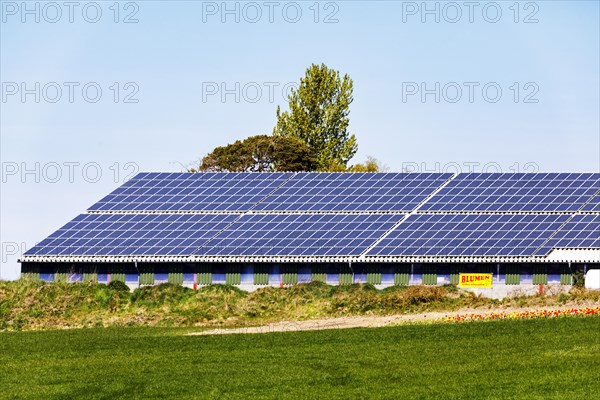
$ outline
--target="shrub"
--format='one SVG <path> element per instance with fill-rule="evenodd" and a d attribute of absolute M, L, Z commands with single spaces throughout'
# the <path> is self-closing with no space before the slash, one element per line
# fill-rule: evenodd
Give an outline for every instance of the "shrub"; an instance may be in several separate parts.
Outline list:
<path fill-rule="evenodd" d="M 336 295 L 334 294 L 347 293 L 353 293 L 358 292 L 362 290 L 362 284 L 356 283 L 345 285 L 331 286 L 331 294 Z"/>
<path fill-rule="evenodd" d="M 405 290 L 410 286 L 406 285 L 393 285 L 395 286 L 390 286 L 383 289 L 382 290 L 381 292 L 384 293 L 390 293 L 401 292 Z"/>
<path fill-rule="evenodd" d="M 452 284 L 446 284 L 442 286 L 448 293 L 458 293 L 458 288 L 456 284 Z"/>
<path fill-rule="evenodd" d="M 114 290 L 118 292 L 124 292 L 129 293 L 130 291 L 129 287 L 123 282 L 119 280 L 114 280 L 107 284 L 108 288 Z"/>
<path fill-rule="evenodd" d="M 385 307 L 391 311 L 396 310 L 406 310 L 420 305 L 436 303 L 444 300 L 447 293 L 443 287 L 437 286 L 408 286 L 403 290 L 389 291 L 385 293 Z"/>
<path fill-rule="evenodd" d="M 581 287 L 575 286 L 570 290 L 569 295 L 569 299 L 577 301 L 587 301 L 596 302 L 600 301 L 600 290 L 594 290 L 586 289 Z"/>
<path fill-rule="evenodd" d="M 369 283 L 365 283 L 364 285 L 363 283 L 361 288 L 363 291 L 372 292 L 378 292 L 378 290 L 373 284 Z"/>
<path fill-rule="evenodd" d="M 132 303 L 139 303 L 144 305 L 157 306 L 169 303 L 178 303 L 194 295 L 194 291 L 192 289 L 170 283 L 165 283 L 153 286 L 146 286 L 135 289 L 130 299 Z"/>
<path fill-rule="evenodd" d="M 569 299 L 569 295 L 565 293 L 560 293 L 557 298 L 558 303 L 563 304 Z"/>
<path fill-rule="evenodd" d="M 228 284 L 211 284 L 213 285 L 204 286 L 197 290 L 200 293 L 225 293 L 234 294 L 242 296 L 248 293 L 247 292 L 238 288 L 238 287 Z"/>
<path fill-rule="evenodd" d="M 575 270 L 573 274 L 573 286 L 581 288 L 585 287 L 585 276 L 583 271 L 581 270 Z"/>
<path fill-rule="evenodd" d="M 318 281 L 313 281 L 309 283 L 305 283 L 291 286 L 287 289 L 290 295 L 295 294 L 293 295 L 309 296 L 317 298 L 323 298 L 330 297 L 334 289 L 334 287 L 326 284 L 326 283 Z"/>

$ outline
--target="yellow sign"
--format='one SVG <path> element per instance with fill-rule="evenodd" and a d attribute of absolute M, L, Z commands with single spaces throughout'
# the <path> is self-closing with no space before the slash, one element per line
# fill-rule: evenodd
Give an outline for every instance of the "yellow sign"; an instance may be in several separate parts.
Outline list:
<path fill-rule="evenodd" d="M 459 273 L 459 287 L 480 288 L 492 288 L 492 280 L 493 274 L 489 273 Z"/>

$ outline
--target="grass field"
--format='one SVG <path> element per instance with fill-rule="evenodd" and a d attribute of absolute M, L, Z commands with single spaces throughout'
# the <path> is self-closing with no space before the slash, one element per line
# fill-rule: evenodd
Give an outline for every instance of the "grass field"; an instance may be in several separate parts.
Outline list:
<path fill-rule="evenodd" d="M 216 336 L 183 336 L 191 328 L 117 328 L 0 333 L 0 397 L 10 399 L 38 398 L 49 399 L 77 398 L 96 399 L 134 398 L 269 399 L 420 399 L 589 399 L 598 393 L 598 373 L 600 369 L 600 317 L 567 317 L 554 319 L 493 321 L 488 322 L 424 324 L 381 328 Z"/>

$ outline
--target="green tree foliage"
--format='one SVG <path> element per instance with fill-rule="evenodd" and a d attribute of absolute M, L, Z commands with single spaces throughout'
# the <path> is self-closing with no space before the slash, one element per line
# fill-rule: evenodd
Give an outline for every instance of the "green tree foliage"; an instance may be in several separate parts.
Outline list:
<path fill-rule="evenodd" d="M 190 168 L 190 172 L 206 171 L 217 172 L 243 172 L 308 171 L 315 170 L 316 164 L 314 155 L 310 148 L 297 138 L 289 137 L 261 135 L 255 135 L 228 145 L 215 148 L 211 153 L 204 157 L 198 170 Z"/>
<path fill-rule="evenodd" d="M 384 172 L 388 169 L 381 162 L 372 156 L 368 156 L 365 162 L 352 165 L 346 170 L 349 172 Z"/>
<path fill-rule="evenodd" d="M 339 72 L 329 68 L 323 64 L 319 65 L 312 64 L 306 71 L 305 77 L 301 79 L 298 90 L 293 89 L 288 97 L 289 111 L 282 112 L 277 108 L 277 123 L 273 131 L 274 135 L 299 139 L 305 143 L 313 150 L 316 157 L 318 171 L 331 171 L 346 170 L 347 163 L 353 157 L 357 150 L 357 143 L 355 135 L 348 132 L 349 118 L 349 106 L 353 100 L 353 83 L 348 74 L 341 78 Z"/>

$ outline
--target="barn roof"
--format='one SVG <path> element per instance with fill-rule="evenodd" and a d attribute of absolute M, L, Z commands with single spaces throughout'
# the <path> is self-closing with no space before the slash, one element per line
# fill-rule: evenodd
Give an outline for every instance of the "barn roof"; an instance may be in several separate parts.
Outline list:
<path fill-rule="evenodd" d="M 127 261 L 235 261 L 314 262 L 318 261 L 427 262 L 479 261 L 486 262 L 600 261 L 600 174 L 586 173 L 292 173 L 140 173 L 25 253 L 22 261 L 93 261 L 104 262 Z"/>

